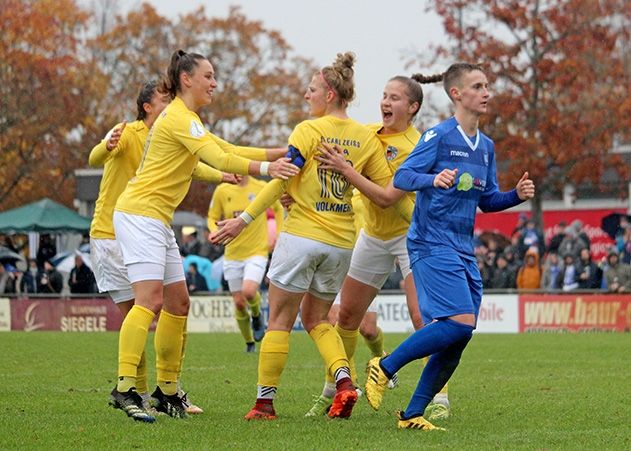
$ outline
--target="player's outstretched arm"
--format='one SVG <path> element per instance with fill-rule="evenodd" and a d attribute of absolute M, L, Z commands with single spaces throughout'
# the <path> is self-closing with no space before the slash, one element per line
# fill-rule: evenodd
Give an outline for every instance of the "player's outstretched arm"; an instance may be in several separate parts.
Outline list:
<path fill-rule="evenodd" d="M 210 236 L 211 242 L 215 244 L 227 244 L 239 235 L 244 228 L 277 201 L 286 190 L 287 182 L 280 180 L 273 180 L 264 187 L 241 215 L 235 218 L 230 219 L 217 222 L 218 230 Z"/>

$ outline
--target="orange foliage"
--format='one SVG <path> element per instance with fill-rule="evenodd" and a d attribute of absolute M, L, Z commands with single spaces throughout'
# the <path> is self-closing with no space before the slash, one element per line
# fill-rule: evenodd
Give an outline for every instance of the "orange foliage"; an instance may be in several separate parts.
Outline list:
<path fill-rule="evenodd" d="M 88 152 L 114 124 L 122 120 L 133 120 L 136 115 L 135 99 L 141 84 L 164 73 L 173 51 L 179 48 L 208 55 L 215 66 L 219 83 L 215 104 L 200 114 L 211 131 L 232 142 L 262 147 L 285 145 L 288 134 L 295 124 L 307 116 L 303 99 L 304 87 L 315 69 L 310 61 L 291 55 L 291 48 L 278 32 L 266 29 L 261 22 L 248 20 L 236 7 L 224 18 L 209 17 L 203 8 L 179 18 L 162 17 L 150 3 L 143 3 L 129 13 L 110 18 L 116 0 L 102 2 L 103 11 L 81 10 L 76 0 L 2 0 L 0 11 L 0 95 L 0 211 L 46 196 L 71 206 L 75 196 L 74 169 L 87 167 Z M 205 215 L 212 187 L 196 183 L 182 206 Z"/>

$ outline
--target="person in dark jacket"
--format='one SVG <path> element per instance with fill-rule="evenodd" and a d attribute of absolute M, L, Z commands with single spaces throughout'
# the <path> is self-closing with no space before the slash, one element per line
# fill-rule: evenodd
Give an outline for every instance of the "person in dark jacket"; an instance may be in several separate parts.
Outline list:
<path fill-rule="evenodd" d="M 77 254 L 75 257 L 75 266 L 70 273 L 68 283 L 71 294 L 88 293 L 94 293 L 96 292 L 95 288 L 96 282 L 94 274 L 90 268 L 84 263 L 82 256 Z"/>
<path fill-rule="evenodd" d="M 490 287 L 495 289 L 506 288 L 516 288 L 516 271 L 510 266 L 509 266 L 505 255 L 503 253 L 497 256 L 496 267 L 493 272 Z"/>
<path fill-rule="evenodd" d="M 63 277 L 55 268 L 49 260 L 44 262 L 44 268 L 39 272 L 37 290 L 38 293 L 61 293 L 63 286 Z"/>
<path fill-rule="evenodd" d="M 29 259 L 29 267 L 23 274 L 20 284 L 20 289 L 21 293 L 37 293 L 38 279 L 38 265 L 36 259 Z"/>
<path fill-rule="evenodd" d="M 208 287 L 205 278 L 198 272 L 198 268 L 196 263 L 191 263 L 186 274 L 186 279 L 188 288 L 190 293 L 201 291 L 208 291 Z"/>
<path fill-rule="evenodd" d="M 577 267 L 578 289 L 597 289 L 601 287 L 603 272 L 592 260 L 590 250 L 585 248 L 580 251 L 579 259 L 576 265 Z"/>

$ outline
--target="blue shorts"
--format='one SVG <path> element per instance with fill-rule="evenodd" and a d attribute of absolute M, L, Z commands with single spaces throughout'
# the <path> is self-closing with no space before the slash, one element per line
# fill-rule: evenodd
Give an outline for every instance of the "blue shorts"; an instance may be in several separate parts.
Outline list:
<path fill-rule="evenodd" d="M 412 264 L 412 272 L 418 294 L 419 304 L 424 324 L 428 324 L 435 319 L 447 317 L 459 314 L 475 314 L 477 319 L 482 297 L 482 282 L 476 260 L 465 259 L 455 253 L 443 253 L 445 254 L 431 255 L 421 257 Z"/>

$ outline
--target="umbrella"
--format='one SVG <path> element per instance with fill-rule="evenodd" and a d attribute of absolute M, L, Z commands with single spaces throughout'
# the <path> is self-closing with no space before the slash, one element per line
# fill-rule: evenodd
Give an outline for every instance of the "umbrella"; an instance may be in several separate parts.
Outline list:
<path fill-rule="evenodd" d="M 45 198 L 39 201 L 6 211 L 0 213 L 0 232 L 7 233 L 36 232 L 47 232 L 51 233 L 70 232 L 84 232 L 89 230 L 91 219 L 80 215 L 74 211 L 49 199 Z"/>
<path fill-rule="evenodd" d="M 84 244 L 74 251 L 61 253 L 52 258 L 51 262 L 59 272 L 69 273 L 75 266 L 75 256 L 79 254 L 82 258 L 85 265 L 92 270 L 92 264 L 90 256 L 90 249 L 89 244 Z"/>
<path fill-rule="evenodd" d="M 3 265 L 8 263 L 14 265 L 18 261 L 25 261 L 25 258 L 21 255 L 12 251 L 8 248 L 4 246 L 0 246 L 0 261 Z"/>
<path fill-rule="evenodd" d="M 621 223 L 627 222 L 625 223 L 631 226 L 631 215 L 620 213 L 612 213 L 601 218 L 601 229 L 607 233 L 612 239 L 615 239 L 621 229 Z"/>

